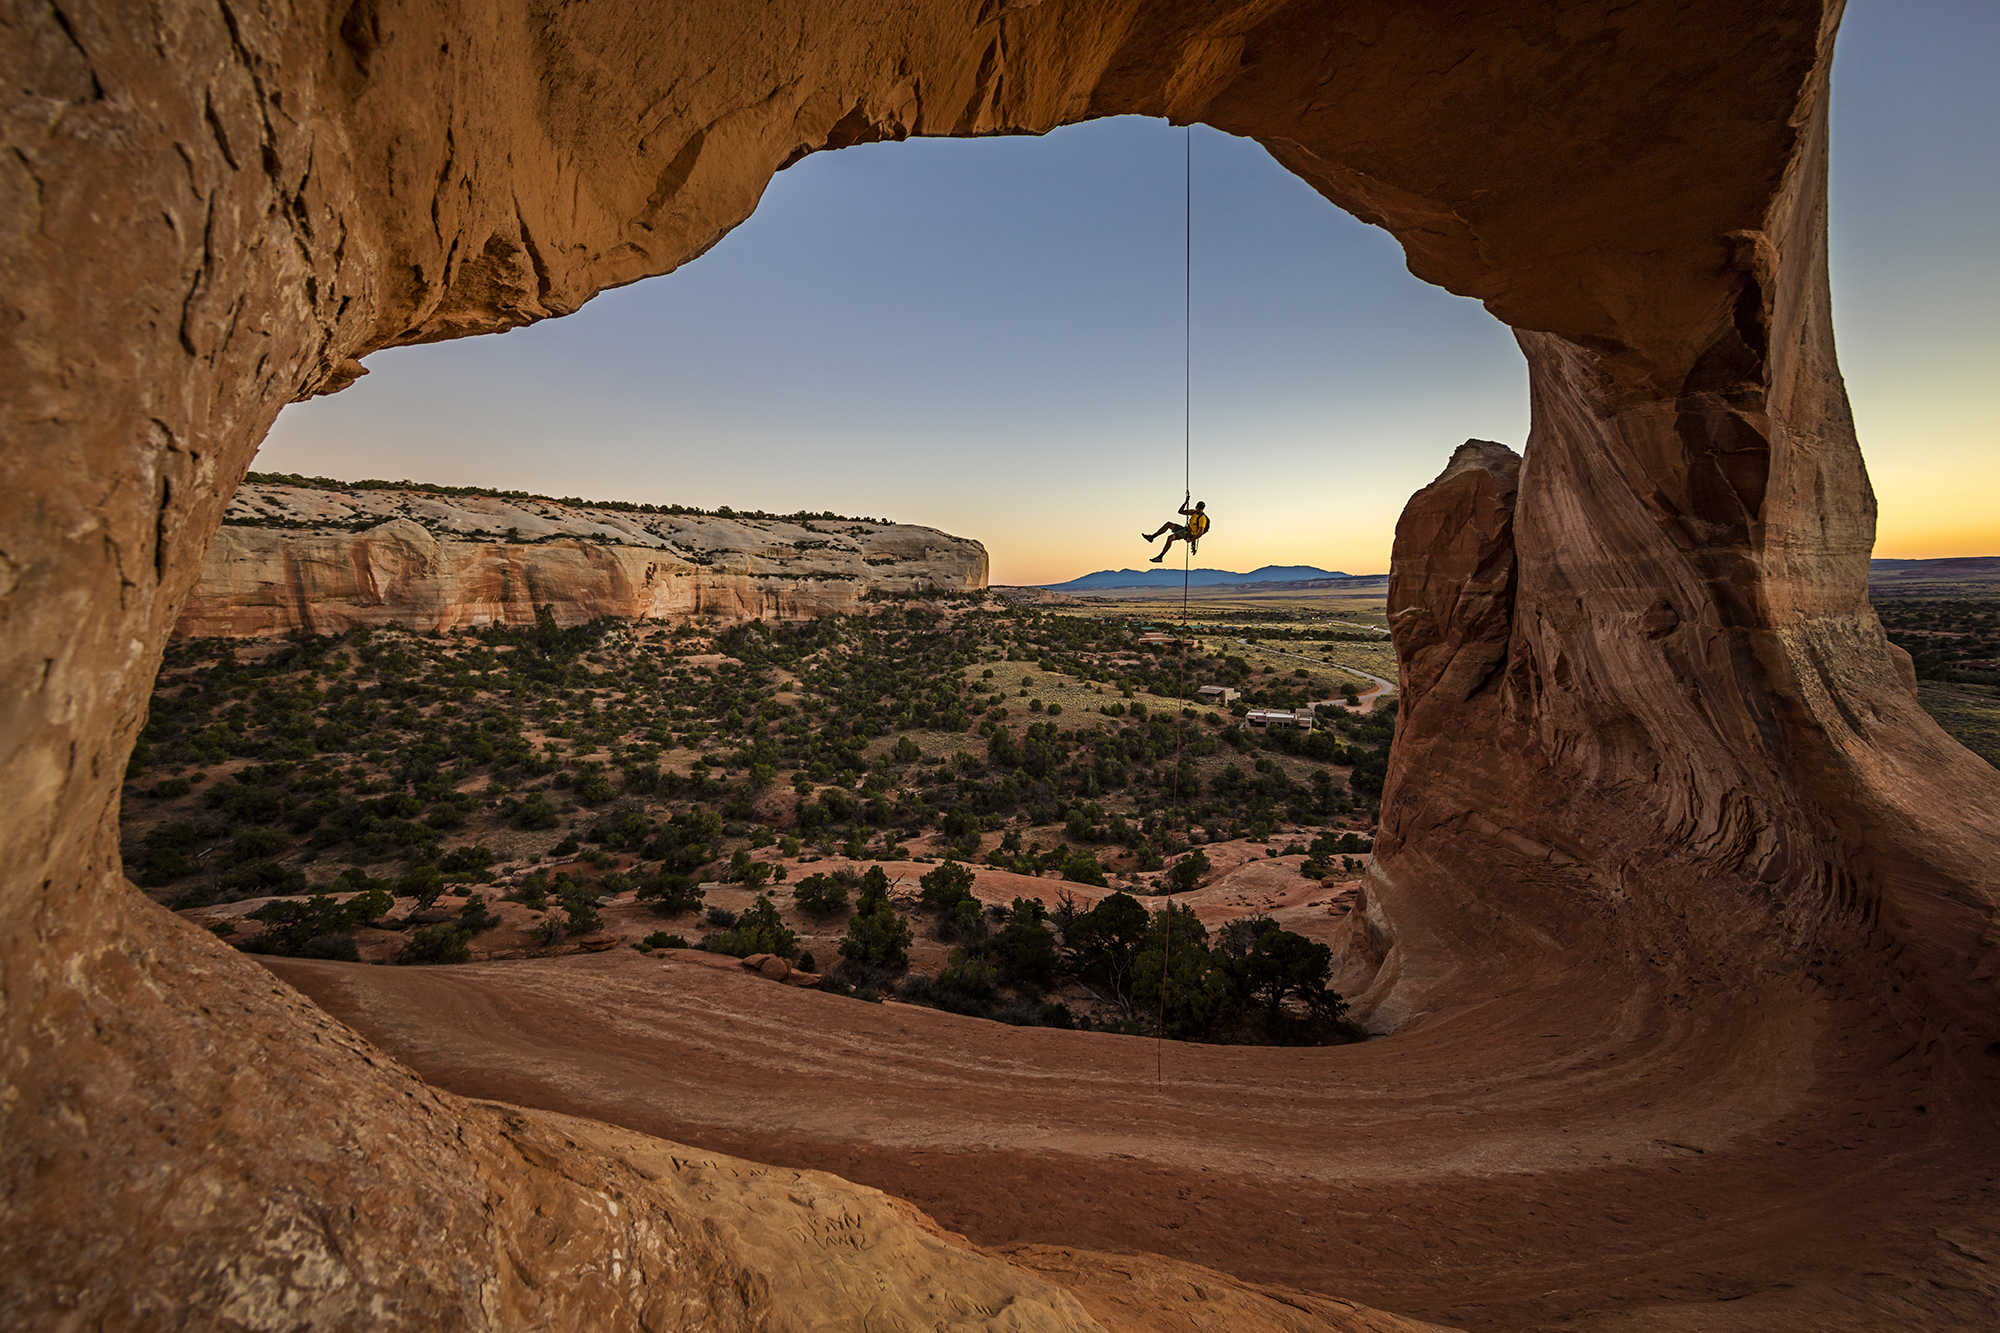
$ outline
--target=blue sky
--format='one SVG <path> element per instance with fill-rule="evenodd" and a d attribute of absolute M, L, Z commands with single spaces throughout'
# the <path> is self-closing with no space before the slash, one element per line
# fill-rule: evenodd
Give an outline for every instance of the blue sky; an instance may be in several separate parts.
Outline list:
<path fill-rule="evenodd" d="M 377 353 L 354 389 L 287 409 L 257 458 L 259 470 L 415 479 L 711 507 L 831 509 L 929 524 L 986 542 L 996 582 L 1052 582 L 1152 554 L 1138 538 L 1173 510 L 1182 492 L 1182 129 L 1122 117 L 1031 138 L 907 141 L 814 155 L 776 177 L 754 217 L 685 269 L 601 296 L 575 315 L 499 336 Z M 1217 517 L 1202 562 L 1245 570 L 1268 562 L 1381 572 L 1400 506 L 1469 435 L 1520 445 L 1527 427 L 1526 374 L 1510 334 L 1476 305 L 1411 278 L 1391 237 L 1332 208 L 1250 142 L 1194 130 L 1191 424 L 1193 483 Z M 2000 553 L 2000 405 L 1992 402 L 2000 340 L 1993 235 L 2000 210 L 2000 84 L 1984 66 L 2000 45 L 2000 6 L 1961 0 L 1851 2 L 1836 63 L 1832 234 L 1837 338 L 1883 515 L 1879 555 Z"/>

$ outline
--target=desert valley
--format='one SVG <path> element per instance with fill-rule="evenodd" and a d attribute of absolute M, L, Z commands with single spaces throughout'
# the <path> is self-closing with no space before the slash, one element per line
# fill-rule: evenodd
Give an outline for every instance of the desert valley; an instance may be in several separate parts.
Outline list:
<path fill-rule="evenodd" d="M 246 482 L 165 664 L 125 787 L 125 863 L 156 900 L 264 965 L 440 1088 L 581 1117 L 780 1167 L 830 1172 L 913 1200 L 944 1225 L 1035 1269 L 1076 1247 L 1158 1254 L 1278 1287 L 1340 1292 L 1467 1326 L 1530 1326 L 1586 1308 L 1510 1258 L 1514 1236 L 1589 1216 L 1593 1239 L 1566 1242 L 1567 1259 L 1679 1297 L 1725 1298 L 1773 1260 L 1732 1228 L 1700 1224 L 1832 1142 L 1815 1122 L 1749 1152 L 1742 1105 L 1699 1107 L 1739 1055 L 1704 1025 L 1597 1057 L 1614 1063 L 1591 1118 L 1570 1120 L 1561 1207 L 1535 1190 L 1467 1195 L 1475 1178 L 1525 1169 L 1517 1137 L 1540 1103 L 1452 1077 L 1398 1075 L 1392 1023 L 1362 1052 L 1370 1011 L 1347 1012 L 1382 964 L 1388 941 L 1366 886 L 1398 700 L 1381 578 L 1330 576 L 1207 587 L 1183 609 L 1173 590 L 1106 572 L 1076 591 L 984 587 L 982 551 L 949 535 L 832 516 L 674 516 L 725 554 L 790 533 L 921 534 L 920 554 L 853 567 L 754 566 L 677 608 L 611 602 L 602 579 L 553 574 L 613 546 L 584 523 L 619 511 L 521 495 L 461 541 L 458 567 L 526 567 L 534 578 L 450 580 L 379 556 L 415 513 L 463 523 L 465 498 L 433 488 Z M 1882 614 L 1969 745 L 1989 743 L 1999 585 L 1983 563 L 1885 568 Z M 1420 1265 L 1384 1255 L 1385 1234 L 1426 1255 L 1448 1233 L 1458 1295 L 1435 1305 Z M 1442 1157 L 1393 1128 L 1447 1109 L 1472 1117 Z M 1393 1221 L 1366 1206 L 1370 1179 L 1415 1175 Z M 727 573 L 728 555 L 680 565 L 682 578 Z M 1359 1103 L 1310 1091 L 1323 1080 L 1373 1091 Z M 1767 1085 L 1756 1122 L 1792 1124 Z M 1334 1164 L 1315 1145 L 1329 1123 L 1347 1140 Z M 1715 1156 L 1743 1194 L 1717 1201 Z M 1252 730 L 1251 712 L 1312 719 Z M 841 558 L 809 535 L 813 561 Z"/>

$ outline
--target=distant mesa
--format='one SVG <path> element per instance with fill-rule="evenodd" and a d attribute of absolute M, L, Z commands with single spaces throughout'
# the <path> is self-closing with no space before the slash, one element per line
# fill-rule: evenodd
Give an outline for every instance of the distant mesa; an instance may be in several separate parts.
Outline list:
<path fill-rule="evenodd" d="M 520 492 L 251 474 L 235 495 L 175 631 L 180 637 L 273 635 L 300 628 L 321 634 L 395 622 L 417 631 L 534 622 L 536 605 L 550 605 L 559 624 L 577 624 L 602 615 L 633 619 L 797 620 L 864 609 L 870 601 L 977 593 L 987 588 L 988 555 L 980 543 L 925 527 L 822 513 L 770 514 L 540 497 Z"/>
<path fill-rule="evenodd" d="M 1187 582 L 1193 586 L 1237 585 L 1303 582 L 1354 577 L 1338 571 L 1331 571 L 1309 566 L 1282 566 L 1268 565 L 1246 573 L 1207 568 L 1187 571 Z M 1101 570 L 1063 583 L 1040 585 L 1053 591 L 1070 592 L 1120 588 L 1182 586 L 1183 571 L 1165 569 L 1141 570 Z"/>
<path fill-rule="evenodd" d="M 1921 559 L 1873 559 L 1870 563 L 1870 592 L 1877 596 L 1923 596 L 1990 595 L 2000 591 L 2000 556 Z"/>

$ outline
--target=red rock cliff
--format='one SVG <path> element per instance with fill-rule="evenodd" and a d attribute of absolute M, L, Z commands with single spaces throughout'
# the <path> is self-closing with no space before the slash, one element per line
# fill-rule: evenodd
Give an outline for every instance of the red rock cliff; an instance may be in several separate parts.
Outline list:
<path fill-rule="evenodd" d="M 1796 1108 L 1889 1076 L 1916 1153 L 1962 1171 L 1886 1278 L 1861 1212 L 1812 1213 L 1807 1171 L 1770 1177 L 1850 1263 L 1851 1286 L 1785 1277 L 1737 1326 L 1973 1326 L 1991 1315 L 1992 1198 L 2000 789 L 1910 703 L 1864 598 L 1873 505 L 1833 354 L 1824 245 L 1827 75 L 1840 6 L 1830 0 L 1180 2 L 623 4 L 487 7 L 430 0 L 72 3 L 15 9 L 0 34 L 10 84 L 0 179 L 0 372 L 8 441 L 0 460 L 0 1142 L 0 1314 L 15 1327 L 779 1327 L 762 1272 L 827 1275 L 825 1319 L 858 1323 L 865 1291 L 966 1290 L 948 1274 L 965 1249 L 915 1238 L 896 1257 L 804 1230 L 754 1242 L 672 1191 L 639 1150 L 434 1094 L 231 953 L 131 893 L 116 855 L 119 784 L 163 646 L 200 578 L 228 499 L 285 402 L 350 384 L 375 349 L 518 327 L 693 259 L 751 213 L 772 173 L 803 153 L 916 134 L 1037 132 L 1096 115 L 1161 114 L 1256 138 L 1326 198 L 1397 235 L 1416 274 L 1483 303 L 1520 333 L 1536 414 L 1507 518 L 1505 462 L 1482 454 L 1423 498 L 1400 537 L 1394 611 L 1416 676 L 1392 766 L 1373 902 L 1394 943 L 1368 1008 L 1401 1027 L 1403 1069 L 1487 1070 L 1548 1113 L 1508 1169 L 1558 1170 L 1564 1116 L 1592 1102 L 1606 1033 L 1700 1032 L 1715 1102 L 1755 1107 L 1776 1070 Z M 1561 1285 L 1596 1282 L 1608 1308 L 1637 1299 L 1625 1269 L 1571 1270 L 1554 1231 L 1539 1252 Z M 1024 1324 L 1082 1324 L 1038 1286 Z M 978 1310 L 1008 1311 L 1007 1273 L 990 1268 Z M 873 1278 L 831 1280 L 854 1253 L 883 1255 Z M 1121 1326 L 1165 1326 L 1164 1306 L 1139 1303 Z"/>

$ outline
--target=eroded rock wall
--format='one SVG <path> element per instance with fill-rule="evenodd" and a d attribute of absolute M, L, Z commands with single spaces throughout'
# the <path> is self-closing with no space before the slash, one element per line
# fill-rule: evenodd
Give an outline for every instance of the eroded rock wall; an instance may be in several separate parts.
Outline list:
<path fill-rule="evenodd" d="M 0 1029 L 0 1314 L 23 1326 L 273 1325 L 534 1326 L 698 1323 L 745 1291 L 727 1230 L 710 1251 L 618 1201 L 637 1166 L 549 1129 L 509 1136 L 360 1050 L 329 1061 L 326 1035 L 263 974 L 132 895 L 117 864 L 117 791 L 161 651 L 197 582 L 229 497 L 284 402 L 351 384 L 379 347 L 500 330 L 575 309 L 602 288 L 673 270 L 746 218 L 773 172 L 803 153 L 910 134 L 1037 132 L 1095 115 L 1163 114 L 1253 136 L 1328 198 L 1399 236 L 1414 269 L 1522 330 L 1537 412 L 1512 511 L 1512 609 L 1504 610 L 1499 486 L 1448 499 L 1477 531 L 1420 542 L 1444 566 L 1396 606 L 1428 605 L 1449 654 L 1399 740 L 1370 915 L 1395 942 L 1376 1011 L 1413 1017 L 1513 986 L 1639 988 L 1641 959 L 1662 956 L 1721 1013 L 1741 1010 L 1742 951 L 1799 980 L 1926 978 L 1893 1003 L 1942 1077 L 1977 1088 L 1990 1004 L 1994 787 L 1907 701 L 1862 598 L 1871 504 L 1834 370 L 1823 267 L 1824 79 L 1839 5 L 1820 0 L 1545 3 L 963 3 L 797 0 L 702 7 L 589 3 L 539 8 L 429 0 L 76 3 L 13 8 L 0 34 L 9 90 L 0 178 L 0 371 L 8 441 L 0 465 Z M 1504 671 L 1478 677 L 1507 619 Z"/>
<path fill-rule="evenodd" d="M 542 604 L 565 626 L 600 616 L 634 619 L 795 620 L 864 609 L 871 594 L 906 597 L 973 592 L 986 587 L 987 557 L 982 545 L 928 528 L 853 520 L 762 520 L 598 510 L 551 501 L 445 496 L 395 490 L 341 493 L 246 483 L 207 553 L 203 573 L 175 626 L 176 636 L 265 635 L 301 628 L 320 634 L 396 622 L 412 628 L 444 630 L 490 624 L 532 625 Z"/>
<path fill-rule="evenodd" d="M 1518 330 L 1532 379 L 1533 423 L 1524 458 L 1473 441 L 1407 508 L 1398 527 L 1389 609 L 1404 673 L 1403 718 L 1384 799 L 1376 897 L 1394 922 L 1398 959 L 1369 997 L 1380 1026 L 1493 987 L 1554 984 L 1576 966 L 1668 996 L 1739 994 L 1839 972 L 1840 984 L 1920 996 L 1931 1039 L 1957 1028 L 1961 1062 L 1994 1037 L 1993 930 L 2000 885 L 2000 779 L 1923 715 L 1866 599 L 1875 508 L 1834 357 L 1825 251 L 1825 83 L 1817 77 L 1800 88 L 1798 153 L 1756 227 L 1729 233 L 1736 295 L 1669 343 L 1640 311 L 1615 343 Z M 1543 969 L 1552 944 L 1569 957 Z M 1507 947 L 1477 948 L 1478 932 Z"/>

